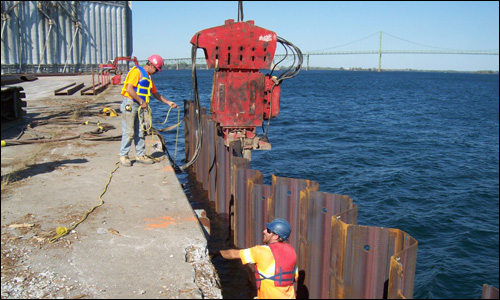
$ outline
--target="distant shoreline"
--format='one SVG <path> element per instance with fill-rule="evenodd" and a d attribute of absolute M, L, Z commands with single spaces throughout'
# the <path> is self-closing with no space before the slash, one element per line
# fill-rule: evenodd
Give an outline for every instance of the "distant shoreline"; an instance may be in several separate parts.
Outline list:
<path fill-rule="evenodd" d="M 499 71 L 486 70 L 470 71 L 445 70 L 433 70 L 411 69 L 382 69 L 381 72 L 428 72 L 451 73 L 463 73 L 486 74 L 499 74 Z M 323 70 L 332 71 L 330 70 L 339 71 L 357 71 L 378 72 L 378 68 L 348 68 L 318 67 L 309 67 L 309 70 Z M 187 65 L 181 65 L 177 66 L 173 65 L 165 65 L 164 69 L 172 70 L 191 69 L 191 66 L 186 64 Z M 197 65 L 197 69 L 206 69 L 206 65 Z M 280 70 L 286 70 L 288 67 L 281 67 Z M 306 72 L 306 67 L 302 66 L 302 70 Z"/>
<path fill-rule="evenodd" d="M 472 71 L 467 71 L 445 70 L 432 70 L 410 69 L 382 69 L 381 72 L 429 72 L 452 73 L 466 73 L 489 74 L 499 74 L 499 71 L 486 70 Z M 325 70 L 348 71 L 363 71 L 378 72 L 378 69 L 374 68 L 341 68 L 319 67 L 309 67 L 309 70 Z"/>
<path fill-rule="evenodd" d="M 382 69 L 381 72 L 423 72 L 446 73 L 459 73 L 482 74 L 494 74 L 498 75 L 499 71 L 486 70 L 470 71 L 444 70 L 436 70 L 414 69 Z M 331 71 L 347 71 L 354 72 L 352 71 L 369 72 L 378 72 L 378 68 L 343 68 L 321 67 L 309 67 L 308 70 Z M 6 73 L 1 76 L 10 76 L 23 75 L 30 74 L 36 76 L 55 76 L 86 75 L 92 74 L 88 72 L 82 72 L 80 73 L 44 73 L 40 74 L 26 73 Z M 179 66 L 165 65 L 164 70 L 170 70 L 168 71 L 177 70 L 190 70 L 193 68 L 190 66 Z M 197 63 L 196 70 L 207 70 L 206 65 L 198 65 Z M 277 68 L 275 71 L 286 70 L 286 67 L 283 67 L 278 70 Z M 307 71 L 307 68 L 303 66 L 301 71 Z"/>

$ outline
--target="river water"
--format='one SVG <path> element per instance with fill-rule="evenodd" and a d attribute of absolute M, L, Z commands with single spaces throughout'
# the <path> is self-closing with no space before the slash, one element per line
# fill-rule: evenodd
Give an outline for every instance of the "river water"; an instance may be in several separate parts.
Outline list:
<path fill-rule="evenodd" d="M 358 207 L 358 225 L 401 229 L 419 241 L 413 298 L 480 298 L 483 284 L 499 287 L 499 74 L 481 74 L 430 72 L 372 72 L 303 70 L 299 75 L 282 83 L 280 115 L 271 121 L 268 136 L 273 149 L 266 151 L 253 151 L 251 167 L 264 173 L 264 183 L 271 185 L 271 175 L 312 180 L 319 183 L 319 191 L 350 196 Z M 160 93 L 180 106 L 182 119 L 183 99 L 191 99 L 191 70 L 167 70 L 152 77 Z M 255 294 L 247 280 L 247 269 L 237 262 L 222 262 L 216 258 L 213 263 L 219 268 L 224 298 L 249 298 Z M 207 202 L 191 174 L 178 174 L 194 207 L 213 211 L 213 204 Z M 210 215 L 213 229 L 216 234 L 208 247 L 229 247 L 227 225 L 214 214 Z M 202 106 L 209 106 L 213 70 L 198 70 L 197 75 Z M 152 106 L 154 117 L 162 122 L 169 108 L 153 99 Z M 184 133 L 182 125 L 175 159 L 178 165 L 184 164 Z M 174 156 L 175 130 L 164 134 L 170 155 Z M 168 124 L 175 124 L 177 112 L 171 111 Z"/>

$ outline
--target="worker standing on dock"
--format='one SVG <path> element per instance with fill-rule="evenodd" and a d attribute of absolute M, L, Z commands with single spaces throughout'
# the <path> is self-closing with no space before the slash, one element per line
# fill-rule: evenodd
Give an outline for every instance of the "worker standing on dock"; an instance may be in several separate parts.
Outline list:
<path fill-rule="evenodd" d="M 291 226 L 286 220 L 278 218 L 269 223 L 266 223 L 266 228 L 263 232 L 264 236 L 263 241 L 264 245 L 255 246 L 251 248 L 239 250 L 238 249 L 220 250 L 221 256 L 227 259 L 241 259 L 243 264 L 254 263 L 257 288 L 257 299 L 296 299 L 293 282 L 298 280 L 298 270 L 296 264 L 297 256 L 295 251 L 291 245 L 285 242 L 291 234 Z"/>
<path fill-rule="evenodd" d="M 131 166 L 131 162 L 128 156 L 133 139 L 135 145 L 136 153 L 136 162 L 148 164 L 153 164 L 154 160 L 145 155 L 145 132 L 143 127 L 140 123 L 139 114 L 139 109 L 148 109 L 149 98 L 151 94 L 158 100 L 168 105 L 173 108 L 177 108 L 176 103 L 168 100 L 157 91 L 151 76 L 161 70 L 164 64 L 162 56 L 156 54 L 149 56 L 148 61 L 144 67 L 138 66 L 134 66 L 127 74 L 121 93 L 125 98 L 121 105 L 122 119 L 122 136 L 120 154 L 120 161 L 123 166 Z"/>

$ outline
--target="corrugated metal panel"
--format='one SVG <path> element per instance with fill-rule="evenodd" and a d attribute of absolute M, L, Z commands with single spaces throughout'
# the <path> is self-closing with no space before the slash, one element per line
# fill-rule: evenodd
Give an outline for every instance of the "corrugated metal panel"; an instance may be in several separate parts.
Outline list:
<path fill-rule="evenodd" d="M 398 230 L 395 242 L 395 254 L 390 259 L 390 269 L 388 287 L 388 297 L 394 299 L 406 299 L 412 297 L 413 293 L 416 264 L 417 250 L 418 242 L 408 234 Z"/>
<path fill-rule="evenodd" d="M 97 70 L 99 64 L 108 62 L 118 56 L 132 56 L 132 38 L 131 9 L 129 1 L 2 1 L 2 21 L 1 52 L 2 74 L 15 73 L 41 73 L 90 71 Z"/>
<path fill-rule="evenodd" d="M 300 199 L 301 193 L 305 191 L 306 187 L 310 191 L 317 191 L 319 187 L 318 183 L 310 180 L 290 178 L 278 177 L 272 174 L 272 183 L 273 188 L 272 193 L 272 200 L 268 216 L 271 221 L 276 218 L 282 218 L 288 221 L 292 228 L 296 228 L 292 232 L 289 238 L 289 242 L 295 249 L 299 249 L 299 231 L 297 230 L 299 227 L 299 217 Z"/>
<path fill-rule="evenodd" d="M 248 182 L 248 189 L 250 201 L 250 206 L 249 217 L 251 224 L 250 228 L 254 231 L 250 236 L 250 245 L 256 245 L 262 243 L 263 235 L 263 231 L 265 228 L 265 222 L 267 222 L 268 208 L 268 204 L 270 200 L 272 193 L 272 186 L 262 184 L 263 179 L 263 175 L 259 175 L 259 176 L 255 178 L 251 178 Z"/>
<path fill-rule="evenodd" d="M 308 289 L 309 299 L 324 299 L 329 298 L 329 269 L 331 250 L 331 223 L 332 217 L 338 217 L 350 224 L 356 224 L 357 214 L 357 207 L 353 202 L 352 198 L 344 195 L 332 194 L 305 189 L 300 198 L 299 244 L 298 253 L 298 264 L 299 270 L 306 270 L 308 271 L 304 284 Z"/>
<path fill-rule="evenodd" d="M 416 263 L 417 248 L 418 242 L 406 233 L 398 229 L 363 226 L 344 223 L 340 218 L 332 217 L 332 229 L 330 271 L 330 293 L 328 297 L 344 299 L 361 299 L 412 298 Z"/>
<path fill-rule="evenodd" d="M 232 181 L 235 186 L 234 189 L 234 206 L 235 214 L 234 212 L 235 226 L 235 246 L 242 248 L 247 248 L 251 246 L 253 228 L 252 215 L 248 212 L 252 209 L 251 204 L 251 200 L 253 200 L 253 192 L 250 188 L 249 182 L 262 182 L 263 175 L 259 171 L 250 169 L 250 161 L 241 157 L 233 157 L 233 179 Z"/>

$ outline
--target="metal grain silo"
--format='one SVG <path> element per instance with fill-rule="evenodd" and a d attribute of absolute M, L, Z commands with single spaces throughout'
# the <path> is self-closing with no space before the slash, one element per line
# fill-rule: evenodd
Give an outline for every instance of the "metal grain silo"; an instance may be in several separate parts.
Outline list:
<path fill-rule="evenodd" d="M 130 56 L 132 52 L 132 14 L 130 1 L 2 1 L 1 62 L 1 74 L 18 73 L 61 73 L 88 72 L 98 69 L 99 64 L 108 62 L 118 56 Z"/>

